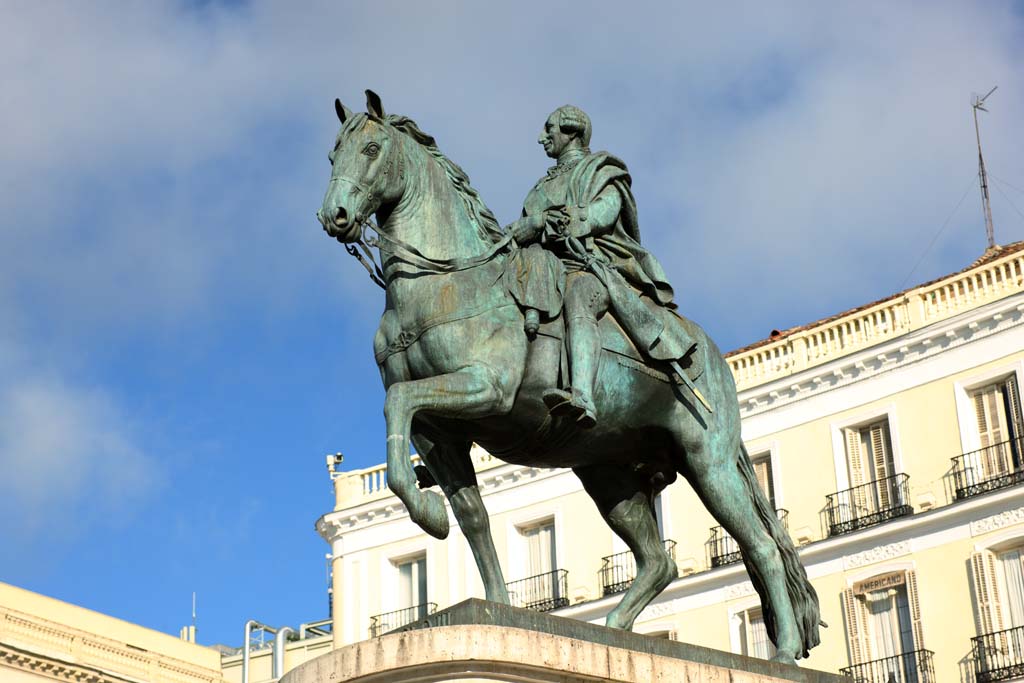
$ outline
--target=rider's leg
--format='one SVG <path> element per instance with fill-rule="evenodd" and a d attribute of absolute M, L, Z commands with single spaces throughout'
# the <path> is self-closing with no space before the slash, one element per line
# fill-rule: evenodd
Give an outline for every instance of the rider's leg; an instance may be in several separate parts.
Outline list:
<path fill-rule="evenodd" d="M 601 344 L 598 322 L 608 309 L 609 300 L 606 288 L 592 273 L 581 271 L 569 275 L 565 305 L 567 317 L 572 393 L 572 404 L 584 412 L 579 418 L 580 426 L 592 427 L 597 418 L 593 394 L 600 356 Z"/>

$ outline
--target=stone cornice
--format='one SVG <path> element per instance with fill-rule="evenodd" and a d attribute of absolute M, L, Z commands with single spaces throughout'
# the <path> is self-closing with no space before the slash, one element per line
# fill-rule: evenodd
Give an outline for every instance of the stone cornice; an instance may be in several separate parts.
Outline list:
<path fill-rule="evenodd" d="M 329 543 L 343 534 L 356 528 L 363 529 L 372 524 L 408 518 L 408 511 L 403 504 L 394 494 L 350 508 L 338 510 L 322 515 L 315 523 L 315 529 L 324 540 Z M 545 469 L 504 463 L 506 464 L 477 473 L 478 485 L 483 495 L 500 488 L 504 490 L 536 481 L 547 479 L 569 473 L 569 469 Z M 450 511 L 450 505 L 445 501 L 446 506 Z"/>

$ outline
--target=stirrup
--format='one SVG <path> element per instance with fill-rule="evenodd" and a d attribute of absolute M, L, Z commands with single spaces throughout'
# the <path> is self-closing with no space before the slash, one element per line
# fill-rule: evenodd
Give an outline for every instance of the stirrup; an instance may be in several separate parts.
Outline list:
<path fill-rule="evenodd" d="M 591 429 L 596 423 L 596 411 L 591 400 L 576 391 L 566 391 L 559 389 L 552 389 L 544 392 L 543 399 L 552 417 L 562 417 L 575 420 L 578 426 L 583 429 Z"/>

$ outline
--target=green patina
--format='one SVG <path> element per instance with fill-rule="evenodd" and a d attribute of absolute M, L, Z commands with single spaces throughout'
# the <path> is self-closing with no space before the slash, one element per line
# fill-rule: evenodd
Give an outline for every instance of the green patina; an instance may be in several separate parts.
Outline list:
<path fill-rule="evenodd" d="M 685 476 L 713 515 L 739 544 L 780 661 L 791 662 L 819 643 L 819 602 L 788 536 L 762 492 L 740 438 L 740 421 L 733 376 L 716 346 L 699 326 L 676 312 L 672 289 L 659 262 L 641 246 L 635 205 L 625 164 L 609 153 L 589 151 L 590 121 L 578 107 L 561 107 L 548 118 L 539 140 L 556 164 L 529 191 L 522 217 L 502 230 L 465 175 L 410 118 L 385 114 L 378 96 L 367 91 L 367 113 L 355 114 L 335 102 L 342 126 L 330 156 L 332 174 L 319 218 L 326 232 L 342 243 L 377 246 L 380 256 L 379 280 L 386 290 L 385 309 L 373 345 L 386 391 L 388 483 L 418 525 L 437 538 L 447 537 L 449 526 L 440 486 L 473 551 L 489 600 L 506 604 L 509 600 L 469 452 L 475 442 L 509 463 L 573 469 L 609 526 L 626 542 L 636 559 L 637 577 L 605 621 L 609 627 L 629 630 L 641 612 L 678 574 L 658 535 L 652 499 L 679 474 Z M 412 468 L 410 447 L 421 455 L 423 468 Z M 367 238 L 366 227 L 373 226 L 378 236 Z"/>

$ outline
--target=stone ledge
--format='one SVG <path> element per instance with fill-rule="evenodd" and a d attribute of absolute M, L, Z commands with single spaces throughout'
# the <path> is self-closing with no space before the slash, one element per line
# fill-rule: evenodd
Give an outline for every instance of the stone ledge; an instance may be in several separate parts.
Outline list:
<path fill-rule="evenodd" d="M 338 683 L 350 681 L 361 683 L 428 683 L 444 681 L 517 681 L 521 683 L 636 683 L 682 681 L 690 683 L 848 683 L 848 679 L 835 674 L 773 663 L 679 642 L 673 642 L 478 600 L 468 600 L 402 630 L 335 650 L 293 670 L 282 679 L 282 683 Z"/>

